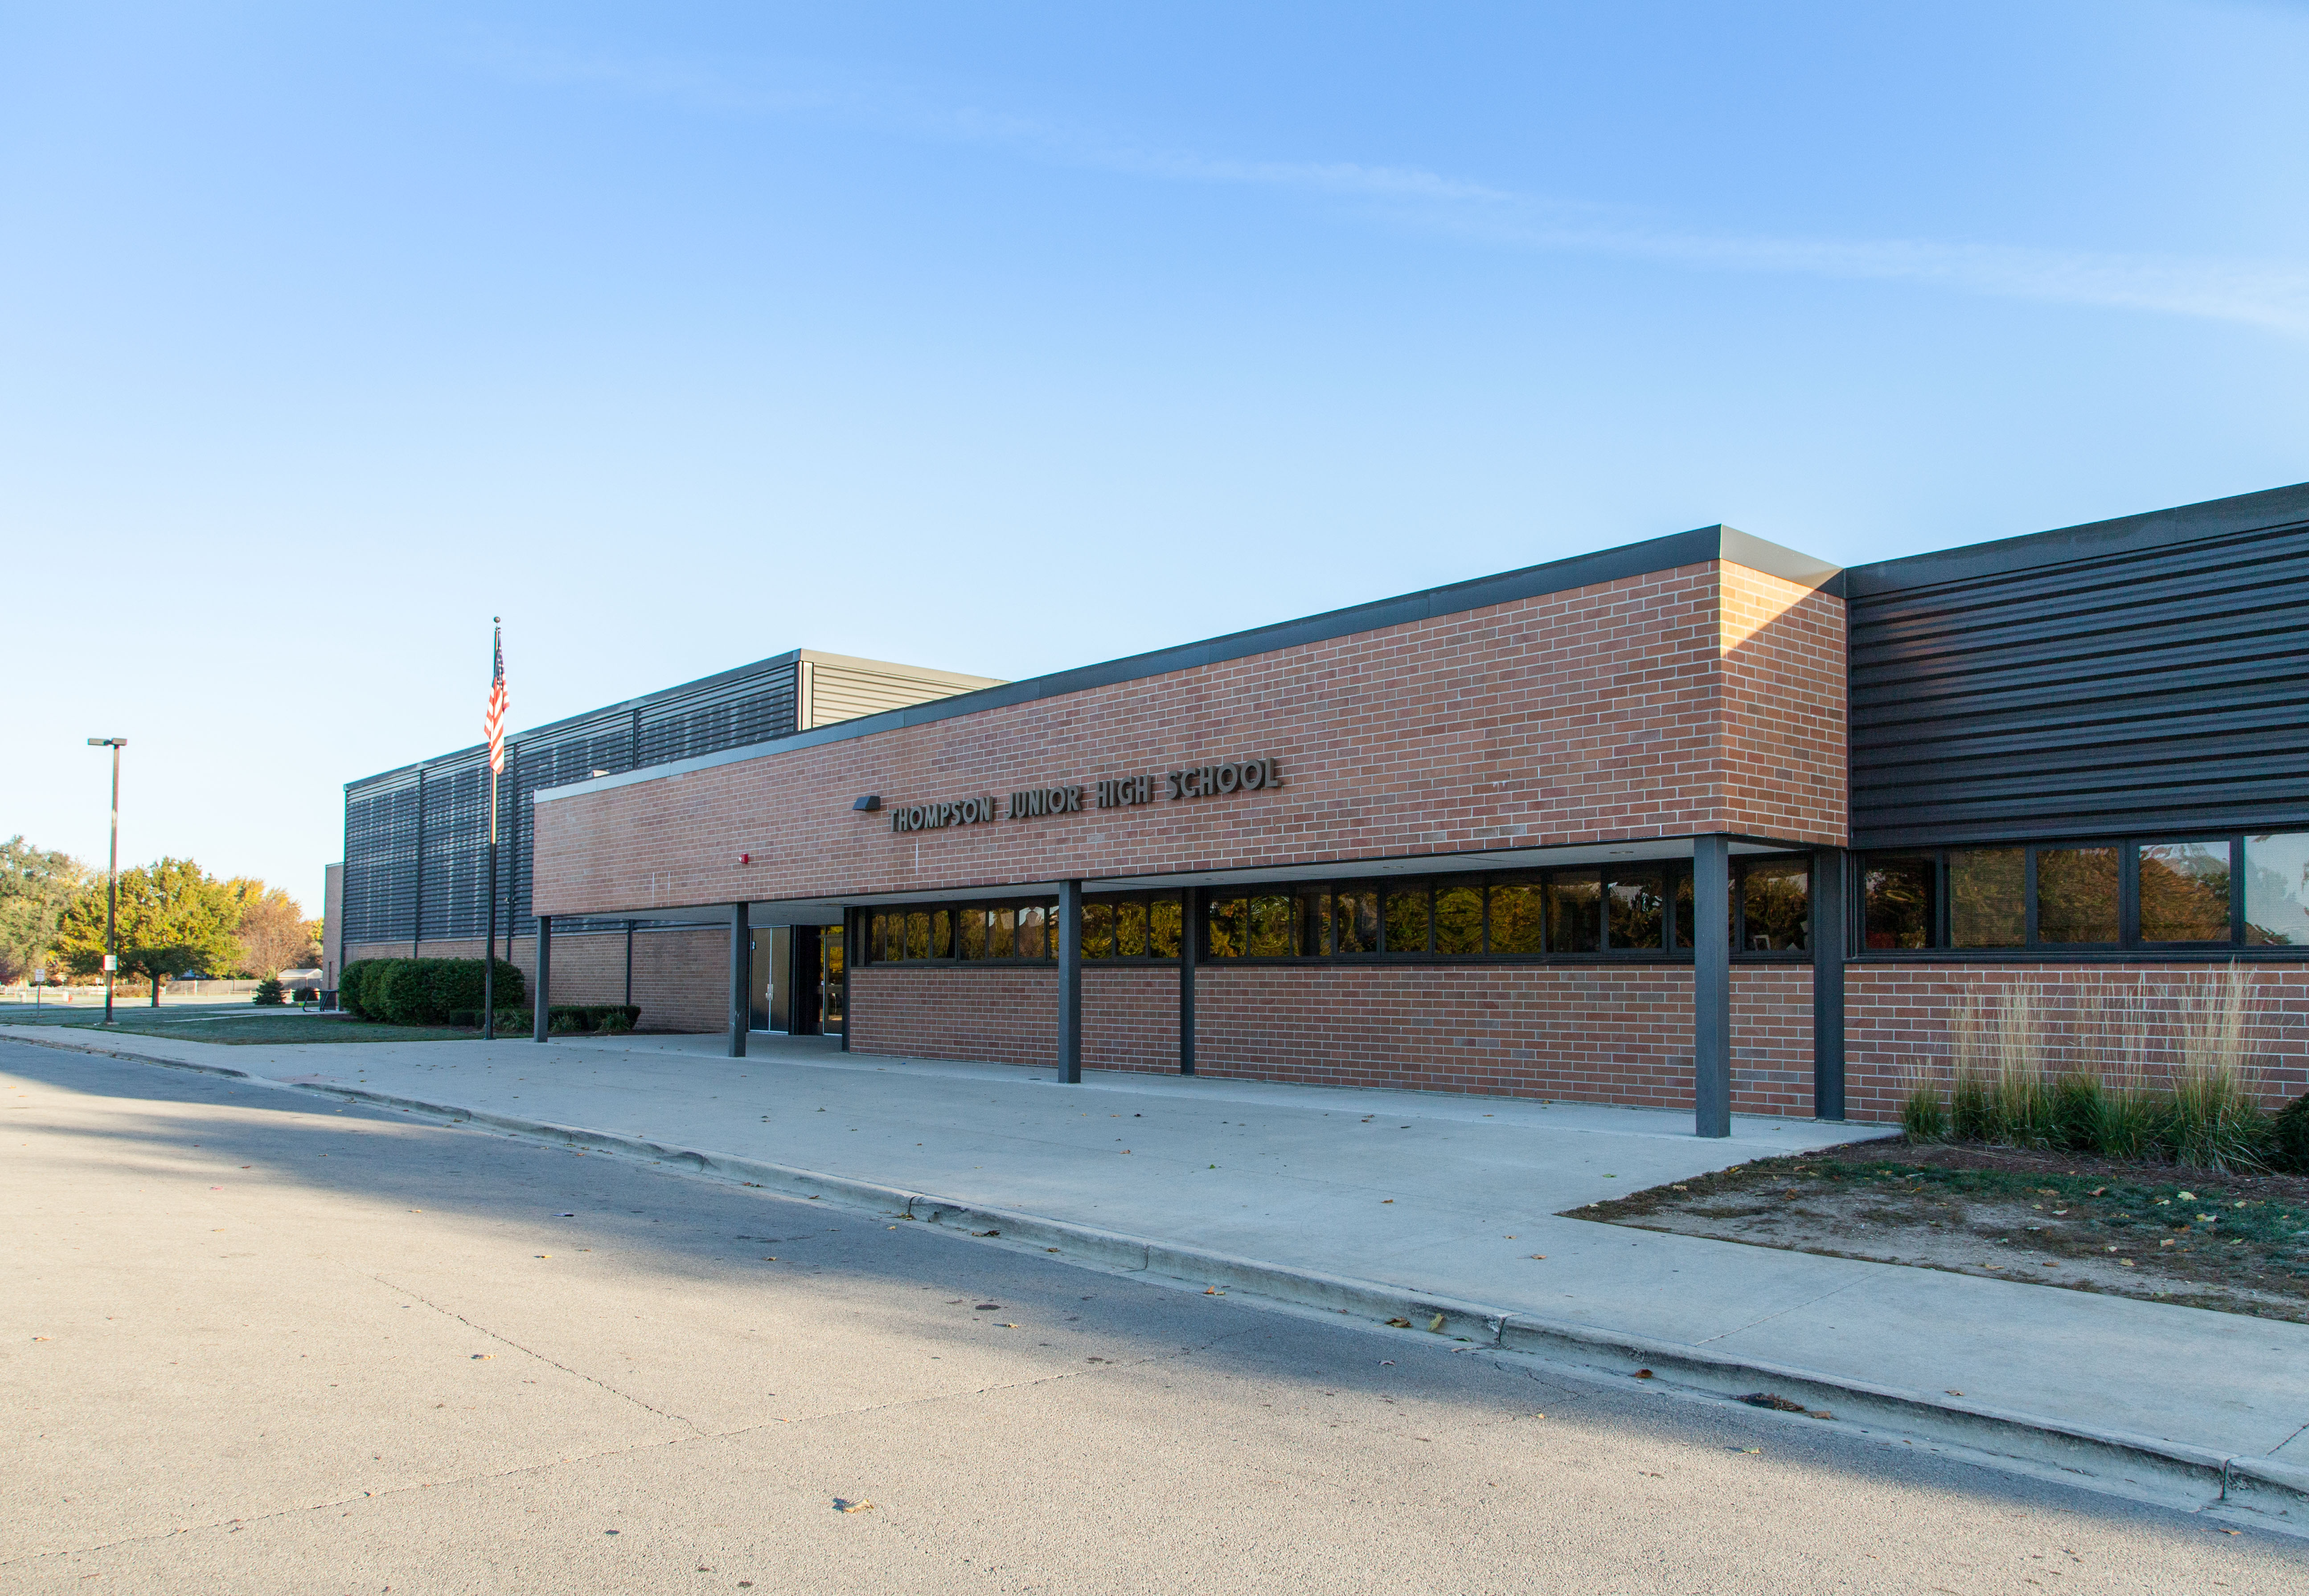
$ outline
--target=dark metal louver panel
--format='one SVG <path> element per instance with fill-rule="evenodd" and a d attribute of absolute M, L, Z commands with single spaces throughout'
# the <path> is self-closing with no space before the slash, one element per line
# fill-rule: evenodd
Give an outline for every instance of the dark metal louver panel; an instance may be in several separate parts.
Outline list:
<path fill-rule="evenodd" d="M 488 910 L 488 773 L 484 751 L 476 746 L 347 785 L 343 932 L 346 943 L 478 940 L 485 932 Z M 530 798 L 537 790 L 647 764 L 721 752 L 790 735 L 794 731 L 795 661 L 790 654 L 507 738 L 508 763 L 499 798 L 501 906 L 498 933 L 527 936 L 535 931 L 531 905 Z M 623 921 L 568 921 L 567 929 L 604 928 Z"/>
<path fill-rule="evenodd" d="M 1930 584 L 1901 586 L 1903 565 L 1928 571 L 1934 556 L 1855 571 L 1849 588 L 1852 805 L 1855 844 L 1879 847 L 2124 833 L 2309 827 L 2309 528 L 2295 502 L 2285 522 L 2219 530 L 2195 506 L 2191 537 L 2164 539 L 2004 571 L 1980 569 Z"/>

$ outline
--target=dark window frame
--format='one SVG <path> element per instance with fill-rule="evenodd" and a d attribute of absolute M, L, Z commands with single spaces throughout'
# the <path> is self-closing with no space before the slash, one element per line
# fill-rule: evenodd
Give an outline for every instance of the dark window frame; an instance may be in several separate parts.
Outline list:
<path fill-rule="evenodd" d="M 2216 962 L 2240 958 L 2270 962 L 2309 959 L 2309 945 L 2247 943 L 2244 856 L 2246 833 L 2177 826 L 2107 835 L 2059 838 L 2025 842 L 1982 841 L 1931 848 L 1911 846 L 1854 851 L 1846 911 L 1846 957 L 1849 962 Z M 2228 937 L 2221 941 L 2157 941 L 2141 936 L 2140 866 L 2142 847 L 2182 843 L 2225 845 L 2228 858 Z M 2038 936 L 2038 858 L 2041 850 L 2112 848 L 2117 851 L 2119 876 L 2119 938 L 2116 942 L 2091 944 L 2046 943 Z M 1957 850 L 2002 847 L 2025 850 L 2025 936 L 2020 946 L 2005 948 L 1958 948 L 1951 945 L 1950 856 Z M 1866 945 L 1865 876 L 1871 858 L 1929 856 L 1934 860 L 1935 902 L 1930 946 L 1909 949 L 1871 948 Z"/>

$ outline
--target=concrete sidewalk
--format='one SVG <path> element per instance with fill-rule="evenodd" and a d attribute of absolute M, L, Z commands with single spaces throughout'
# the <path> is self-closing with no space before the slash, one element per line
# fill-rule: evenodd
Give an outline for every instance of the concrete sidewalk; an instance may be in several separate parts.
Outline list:
<path fill-rule="evenodd" d="M 231 1069 L 290 1084 L 349 1088 L 810 1171 L 1320 1275 L 1375 1283 L 1776 1371 L 1882 1389 L 1961 1411 L 2002 1411 L 2086 1434 L 2133 1436 L 2222 1458 L 2270 1460 L 2275 1478 L 2309 1478 L 2309 1326 L 1556 1218 L 1577 1205 L 1754 1159 L 1885 1134 L 1880 1128 L 1741 1117 L 1728 1143 L 1693 1138 L 1685 1115 L 1588 1105 L 1098 1072 L 1067 1088 L 1044 1071 L 843 1054 L 821 1040 L 756 1038 L 749 1059 L 722 1057 L 719 1037 L 558 1038 L 551 1041 L 227 1047 L 164 1039 L 41 1032 L 39 1040 Z"/>

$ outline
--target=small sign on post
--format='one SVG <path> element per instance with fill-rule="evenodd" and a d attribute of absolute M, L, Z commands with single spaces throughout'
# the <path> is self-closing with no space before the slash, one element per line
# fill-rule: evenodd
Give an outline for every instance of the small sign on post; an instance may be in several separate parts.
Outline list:
<path fill-rule="evenodd" d="M 108 953 L 102 959 L 102 971 L 107 973 L 113 973 L 117 971 L 117 955 Z"/>

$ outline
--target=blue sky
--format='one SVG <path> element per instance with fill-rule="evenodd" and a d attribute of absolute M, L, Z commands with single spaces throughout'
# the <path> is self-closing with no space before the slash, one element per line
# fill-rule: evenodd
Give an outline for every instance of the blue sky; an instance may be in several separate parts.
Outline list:
<path fill-rule="evenodd" d="M 101 857 L 104 776 L 87 734 L 129 736 L 123 857 L 181 853 L 317 898 L 347 780 L 475 740 L 492 613 L 506 615 L 516 727 L 803 646 L 1015 677 L 1718 521 L 1848 564 L 2309 479 L 2309 149 L 2299 112 L 2309 8 L 2285 4 L 1108 6 L 990 4 L 108 5 L 0 5 L 0 544 L 12 573 L 16 712 L 0 776 L 0 831 Z"/>

